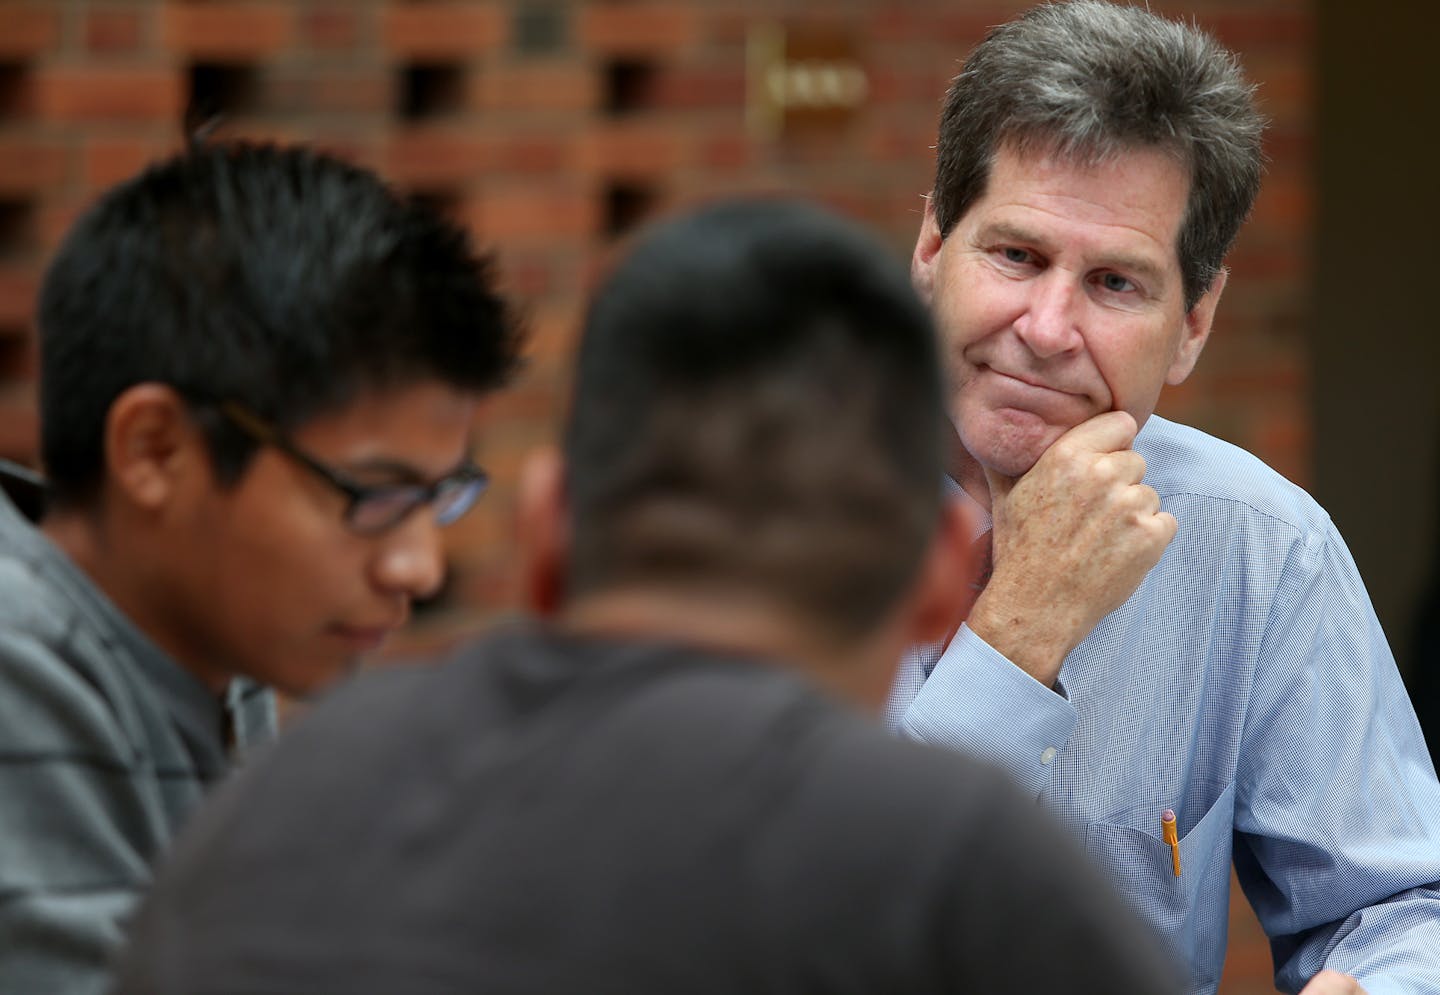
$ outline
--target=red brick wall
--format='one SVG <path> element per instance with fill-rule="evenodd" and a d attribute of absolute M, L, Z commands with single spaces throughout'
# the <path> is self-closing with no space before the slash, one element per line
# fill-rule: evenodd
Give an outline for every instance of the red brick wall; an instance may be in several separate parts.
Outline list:
<path fill-rule="evenodd" d="M 227 113 L 223 133 L 311 141 L 376 167 L 406 189 L 424 193 L 498 248 L 507 285 L 526 308 L 534 333 L 532 365 L 521 383 L 488 411 L 480 455 L 499 483 L 482 508 L 452 530 L 450 586 L 398 650 L 415 654 L 511 607 L 512 483 L 525 450 L 555 436 L 583 290 L 634 222 L 673 205 L 740 190 L 803 190 L 874 225 L 907 255 L 929 183 L 937 105 L 958 60 L 986 29 L 1025 6 L 1019 2 L 936 0 L 737 0 L 725 3 L 680 0 L 0 0 L 0 455 L 33 461 L 36 447 L 31 316 L 40 269 L 75 215 L 98 192 L 179 143 L 181 113 L 199 90 Z M 1162 401 L 1161 410 L 1246 446 L 1301 483 L 1309 481 L 1308 358 L 1303 337 L 1312 220 L 1312 13 L 1304 0 L 1163 0 L 1154 9 L 1195 18 L 1241 54 L 1272 120 L 1266 188 L 1231 260 L 1232 275 L 1209 348 L 1192 380 Z M 868 76 L 869 96 L 857 114 L 828 130 L 776 138 L 756 134 L 745 123 L 747 38 L 765 22 L 807 26 L 849 37 Z M 1242 913 L 1226 993 L 1269 991 L 1265 953 Z"/>

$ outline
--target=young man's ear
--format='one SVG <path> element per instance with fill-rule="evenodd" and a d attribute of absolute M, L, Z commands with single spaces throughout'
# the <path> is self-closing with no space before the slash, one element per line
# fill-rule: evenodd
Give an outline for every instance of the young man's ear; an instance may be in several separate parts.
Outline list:
<path fill-rule="evenodd" d="M 190 417 L 186 403 L 174 389 L 164 384 L 148 382 L 130 387 L 117 396 L 106 416 L 104 442 L 107 483 L 112 492 L 136 507 L 151 512 L 162 510 L 180 491 L 186 480 L 198 472 L 209 473 L 207 444 L 199 428 Z"/>
<path fill-rule="evenodd" d="M 937 530 L 929 548 L 911 599 L 910 644 L 915 645 L 932 644 L 949 640 L 967 617 L 978 594 L 976 584 L 982 567 L 973 537 L 970 516 L 959 498 L 947 496 L 943 502 Z"/>
<path fill-rule="evenodd" d="M 518 498 L 518 530 L 521 563 L 520 572 L 526 608 L 543 617 L 554 616 L 564 604 L 566 572 L 570 549 L 569 511 L 565 493 L 565 476 L 562 455 L 553 447 L 547 447 L 530 454 L 522 469 Z"/>

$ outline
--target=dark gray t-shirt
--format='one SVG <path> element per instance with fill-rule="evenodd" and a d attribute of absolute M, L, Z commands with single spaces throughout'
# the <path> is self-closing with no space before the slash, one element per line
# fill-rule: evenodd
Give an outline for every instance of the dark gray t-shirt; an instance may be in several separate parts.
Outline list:
<path fill-rule="evenodd" d="M 146 995 L 292 992 L 425 993 L 705 993 L 1174 992 L 1180 986 L 1149 935 L 1090 872 L 1046 818 L 990 770 L 957 756 L 898 740 L 778 666 L 671 645 L 584 640 L 534 626 L 495 634 L 448 665 L 371 675 L 321 706 L 216 798 L 185 837 L 140 917 L 119 991 Z"/>

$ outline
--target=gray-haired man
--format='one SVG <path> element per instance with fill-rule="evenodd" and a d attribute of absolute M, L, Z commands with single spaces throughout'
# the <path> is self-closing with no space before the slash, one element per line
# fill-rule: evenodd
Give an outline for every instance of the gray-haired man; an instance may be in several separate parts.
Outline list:
<path fill-rule="evenodd" d="M 891 697 L 891 716 L 906 734 L 996 759 L 1083 837 L 1093 858 L 1190 965 L 1195 992 L 1214 991 L 1223 965 L 1231 861 L 1272 942 L 1279 985 L 1290 991 L 1440 993 L 1440 786 L 1365 590 L 1342 540 L 1315 501 L 1248 454 L 1197 431 L 1151 416 L 1162 387 L 1186 379 L 1203 349 L 1226 277 L 1222 261 L 1259 188 L 1261 121 L 1233 57 L 1201 32 L 1134 8 L 1081 2 L 1039 7 L 995 31 L 974 51 L 949 93 L 940 128 L 937 178 L 913 257 L 914 278 L 938 318 L 950 375 L 957 444 L 953 480 L 993 522 L 993 575 L 957 636 L 910 661 Z"/>

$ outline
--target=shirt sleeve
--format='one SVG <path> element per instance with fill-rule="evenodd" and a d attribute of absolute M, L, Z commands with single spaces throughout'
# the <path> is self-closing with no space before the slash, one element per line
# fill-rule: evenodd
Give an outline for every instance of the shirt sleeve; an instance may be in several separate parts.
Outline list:
<path fill-rule="evenodd" d="M 0 992 L 63 992 L 78 995 L 105 991 L 111 957 L 122 941 L 124 923 L 149 880 L 148 861 L 135 841 L 146 838 L 150 816 L 135 794 L 129 750 L 96 690 L 36 641 L 14 633 L 0 633 Z"/>
<path fill-rule="evenodd" d="M 1357 569 L 1338 534 L 1328 523 L 1294 550 L 1273 606 L 1259 657 L 1237 772 L 1235 860 L 1238 876 L 1273 944 L 1279 987 L 1295 992 L 1323 967 L 1356 975 L 1371 995 L 1436 995 L 1440 990 L 1440 788 L 1423 737 Z"/>
<path fill-rule="evenodd" d="M 907 737 L 977 756 L 1008 771 L 1026 793 L 1037 798 L 1050 782 L 1054 759 L 1073 733 L 1078 717 L 1075 707 L 1064 695 L 1062 686 L 1058 692 L 1042 685 L 989 645 L 963 624 L 900 721 L 899 731 Z"/>

